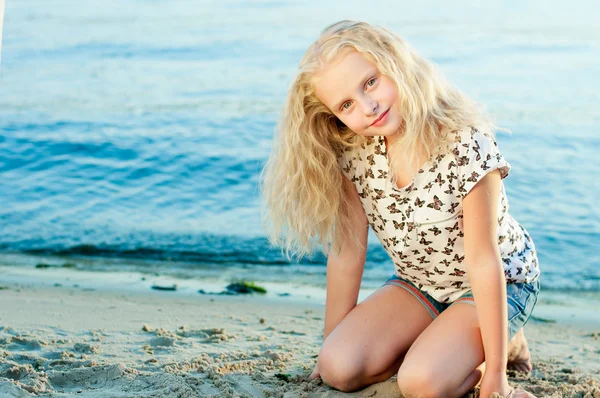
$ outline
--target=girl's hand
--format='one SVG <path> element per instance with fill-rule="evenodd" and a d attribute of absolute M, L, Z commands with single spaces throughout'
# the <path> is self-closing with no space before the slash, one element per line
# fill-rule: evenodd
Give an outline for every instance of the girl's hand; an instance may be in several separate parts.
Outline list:
<path fill-rule="evenodd" d="M 320 375 L 318 368 L 318 364 L 316 364 L 314 369 L 310 376 L 309 375 L 309 380 L 312 380 L 317 378 L 321 376 Z"/>
<path fill-rule="evenodd" d="M 480 398 L 489 398 L 493 393 L 497 393 L 504 397 L 508 396 L 512 389 L 509 385 L 505 371 L 492 372 L 486 371 L 481 381 L 480 388 Z"/>
<path fill-rule="evenodd" d="M 496 372 L 488 372 L 486 371 L 481 382 L 480 389 L 480 398 L 489 398 L 493 393 L 497 393 L 506 398 L 535 398 L 535 396 L 521 389 L 513 389 L 508 383 L 506 373 L 502 371 Z"/>

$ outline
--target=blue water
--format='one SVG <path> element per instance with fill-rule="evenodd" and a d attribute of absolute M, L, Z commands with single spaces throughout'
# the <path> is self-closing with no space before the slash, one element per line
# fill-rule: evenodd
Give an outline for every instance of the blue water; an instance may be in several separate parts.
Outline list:
<path fill-rule="evenodd" d="M 51 1 L 7 1 L 0 72 L 0 255 L 14 253 L 76 259 L 95 258 L 94 262 L 80 262 L 77 266 L 114 271 L 136 268 L 197 278 L 231 268 L 257 279 L 292 279 L 298 283 L 324 285 L 324 258 L 318 255 L 299 264 L 289 262 L 266 242 L 260 221 L 258 175 L 268 155 L 277 118 L 299 59 L 324 26 L 342 18 L 367 20 L 397 31 L 424 55 L 432 59 L 451 80 L 494 113 L 499 124 L 512 129 L 512 135 L 498 133 L 499 147 L 514 168 L 505 182 L 513 215 L 529 230 L 538 248 L 545 289 L 600 291 L 600 210 L 597 204 L 600 138 L 597 126 L 600 121 L 600 32 L 591 1 L 552 2 L 552 6 L 529 0 L 502 5 L 440 2 L 370 4 L 358 1 L 178 1 L 155 0 Z M 364 286 L 378 286 L 394 268 L 372 233 Z"/>

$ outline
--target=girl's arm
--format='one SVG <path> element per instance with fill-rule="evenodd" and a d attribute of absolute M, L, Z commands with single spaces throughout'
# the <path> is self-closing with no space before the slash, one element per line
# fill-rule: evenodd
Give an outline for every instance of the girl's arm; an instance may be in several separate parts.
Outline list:
<path fill-rule="evenodd" d="M 344 177 L 345 191 L 350 195 L 351 201 L 350 213 L 353 217 L 351 227 L 356 233 L 358 239 L 346 238 L 339 253 L 331 249 L 327 263 L 327 283 L 324 340 L 342 320 L 356 305 L 366 257 L 369 224 L 354 184 Z"/>
<path fill-rule="evenodd" d="M 486 374 L 491 373 L 497 374 L 500 379 L 506 370 L 508 335 L 507 322 L 506 284 L 498 243 L 497 231 L 498 217 L 498 201 L 500 193 L 501 179 L 499 171 L 494 170 L 481 179 L 463 200 L 463 206 L 466 266 L 476 306 L 485 354 Z"/>

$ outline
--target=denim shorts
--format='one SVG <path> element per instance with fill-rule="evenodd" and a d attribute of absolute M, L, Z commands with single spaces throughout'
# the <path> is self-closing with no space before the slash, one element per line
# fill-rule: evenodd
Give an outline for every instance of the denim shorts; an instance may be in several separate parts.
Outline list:
<path fill-rule="evenodd" d="M 537 301 L 538 294 L 540 289 L 539 279 L 529 283 L 511 283 L 506 285 L 509 341 L 526 324 Z M 383 285 L 394 285 L 403 288 L 413 295 L 428 311 L 434 320 L 442 312 L 452 305 L 463 302 L 474 305 L 475 303 L 471 289 L 451 303 L 441 303 L 409 281 L 394 275 L 386 281 Z"/>

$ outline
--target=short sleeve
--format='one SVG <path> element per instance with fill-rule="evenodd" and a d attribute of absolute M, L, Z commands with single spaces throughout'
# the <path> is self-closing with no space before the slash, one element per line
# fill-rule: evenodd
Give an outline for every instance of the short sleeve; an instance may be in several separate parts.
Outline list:
<path fill-rule="evenodd" d="M 507 178 L 511 166 L 504 158 L 500 152 L 495 138 L 489 133 L 473 128 L 464 132 L 460 133 L 454 152 L 458 168 L 459 184 L 459 197 L 464 198 L 470 191 L 485 175 L 494 170 L 499 169 L 502 179 Z"/>

